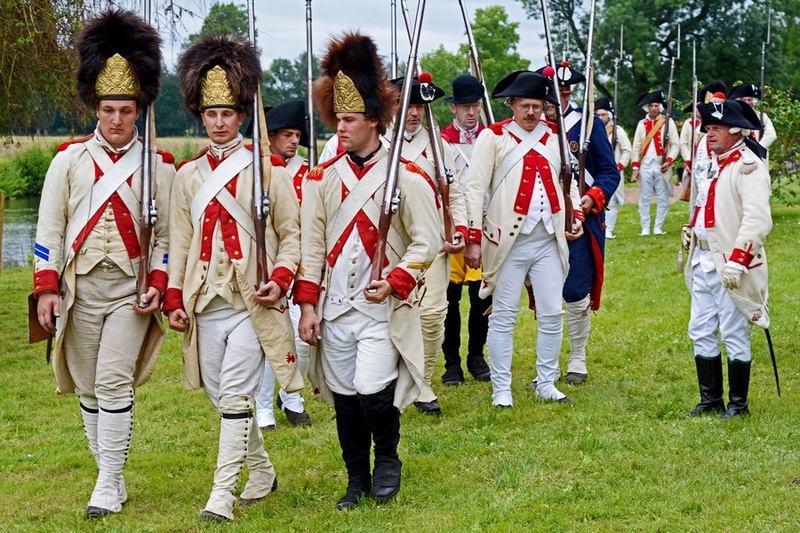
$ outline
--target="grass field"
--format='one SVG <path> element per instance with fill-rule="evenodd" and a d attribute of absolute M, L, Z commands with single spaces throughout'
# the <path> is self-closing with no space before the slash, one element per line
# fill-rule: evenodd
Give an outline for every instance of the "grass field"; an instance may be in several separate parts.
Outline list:
<path fill-rule="evenodd" d="M 685 218 L 685 203 L 671 210 L 665 237 L 639 237 L 636 205 L 623 206 L 615 239 L 607 244 L 607 275 L 602 308 L 594 317 L 589 349 L 589 382 L 580 388 L 562 387 L 577 403 L 572 407 L 537 401 L 525 387 L 534 374 L 534 314 L 522 312 L 516 335 L 513 389 L 516 407 L 505 411 L 491 408 L 490 385 L 469 380 L 459 388 L 440 385 L 441 362 L 433 383 L 445 414 L 433 419 L 410 409 L 402 418 L 403 487 L 395 502 L 379 505 L 369 503 L 346 513 L 333 509 L 346 484 L 330 406 L 315 400 L 306 388 L 306 406 L 314 421 L 312 428 L 292 428 L 278 412 L 278 429 L 264 437 L 280 479 L 280 490 L 258 505 L 239 511 L 225 531 L 428 532 L 492 531 L 601 532 L 791 532 L 800 531 L 800 486 L 791 482 L 800 475 L 798 460 L 800 389 L 798 350 L 800 315 L 797 244 L 800 239 L 800 208 L 774 207 L 775 228 L 768 240 L 771 282 L 772 333 L 782 378 L 782 398 L 777 396 L 763 332 L 754 328 L 750 417 L 723 422 L 715 418 L 686 419 L 683 415 L 696 404 L 698 397 L 691 344 L 686 334 L 690 300 L 675 266 L 680 225 Z M 153 378 L 137 392 L 133 443 L 125 474 L 130 498 L 121 513 L 94 523 L 83 518 L 96 471 L 83 436 L 76 397 L 54 395 L 55 383 L 44 357 L 44 344 L 26 344 L 25 299 L 31 287 L 31 269 L 3 270 L 0 279 L 0 530 L 17 532 L 108 531 L 118 532 L 223 530 L 196 518 L 210 490 L 216 455 L 218 420 L 204 393 L 183 391 L 179 335 L 170 332 Z"/>
<path fill-rule="evenodd" d="M 0 142 L 0 161 L 7 159 L 33 146 L 37 146 L 41 148 L 50 148 L 72 138 L 79 138 L 91 132 L 87 131 L 75 137 L 62 136 L 34 137 L 15 137 L 11 139 L 3 138 L 4 142 Z M 166 137 L 158 139 L 158 148 L 174 154 L 178 160 L 190 157 L 207 143 L 207 138 L 199 137 Z"/>

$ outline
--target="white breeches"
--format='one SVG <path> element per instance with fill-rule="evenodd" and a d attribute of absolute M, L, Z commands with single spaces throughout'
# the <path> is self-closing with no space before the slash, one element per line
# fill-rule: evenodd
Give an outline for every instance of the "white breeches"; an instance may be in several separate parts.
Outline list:
<path fill-rule="evenodd" d="M 624 173 L 620 172 L 621 179 L 619 185 L 612 196 L 610 198 L 607 204 L 608 209 L 605 218 L 607 230 L 613 233 L 619 213 L 619 207 L 624 205 L 625 194 L 624 189 Z"/>
<path fill-rule="evenodd" d="M 666 218 L 669 207 L 669 199 L 670 193 L 667 182 L 660 170 L 660 158 L 651 159 L 640 167 L 639 188 L 639 207 L 640 221 L 642 229 L 649 229 L 650 225 L 650 204 L 653 193 L 655 193 L 657 198 L 656 218 L 654 227 L 661 229 Z"/>
<path fill-rule="evenodd" d="M 420 318 L 424 351 L 424 368 L 423 381 L 418 401 L 427 402 L 435 400 L 436 396 L 431 387 L 432 376 L 436 365 L 444 338 L 444 323 L 447 312 L 447 298 L 446 293 L 449 280 L 449 270 L 450 266 L 449 257 L 441 250 L 425 274 L 424 296 L 420 304 Z"/>

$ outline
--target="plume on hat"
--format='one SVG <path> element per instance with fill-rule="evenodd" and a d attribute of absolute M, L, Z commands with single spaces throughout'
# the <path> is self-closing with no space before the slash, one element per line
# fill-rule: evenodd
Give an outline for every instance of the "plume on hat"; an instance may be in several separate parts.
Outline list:
<path fill-rule="evenodd" d="M 79 62 L 76 73 L 78 95 L 89 108 L 96 109 L 99 102 L 95 86 L 98 77 L 107 59 L 118 54 L 128 61 L 138 81 L 140 88 L 137 102 L 140 107 L 151 104 L 159 94 L 162 69 L 161 37 L 154 28 L 133 12 L 119 9 L 105 11 L 87 21 L 76 40 L 76 46 L 79 56 Z"/>
<path fill-rule="evenodd" d="M 342 35 L 332 37 L 328 45 L 328 50 L 320 62 L 322 77 L 315 81 L 313 87 L 313 96 L 315 107 L 318 111 L 321 119 L 327 126 L 335 129 L 337 121 L 333 106 L 334 78 L 341 71 L 350 78 L 364 102 L 366 116 L 379 120 L 379 131 L 382 133 L 395 116 L 399 93 L 396 87 L 389 81 L 385 68 L 377 51 L 377 46 L 370 37 L 356 32 L 347 32 Z"/>
<path fill-rule="evenodd" d="M 225 71 L 234 98 L 242 110 L 249 115 L 253 110 L 253 103 L 263 76 L 260 60 L 253 44 L 248 40 L 228 34 L 210 34 L 199 38 L 180 56 L 177 72 L 186 107 L 198 117 L 202 111 L 200 105 L 202 80 L 206 73 L 215 66 L 219 66 Z"/>

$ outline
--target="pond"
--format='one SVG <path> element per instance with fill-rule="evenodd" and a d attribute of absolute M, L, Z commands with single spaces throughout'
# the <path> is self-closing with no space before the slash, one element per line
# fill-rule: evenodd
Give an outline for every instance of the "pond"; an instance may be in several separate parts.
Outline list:
<path fill-rule="evenodd" d="M 4 224 L 3 223 L 2 259 L 3 267 L 18 267 L 31 265 L 32 263 L 40 196 L 10 199 L 6 197 Z"/>

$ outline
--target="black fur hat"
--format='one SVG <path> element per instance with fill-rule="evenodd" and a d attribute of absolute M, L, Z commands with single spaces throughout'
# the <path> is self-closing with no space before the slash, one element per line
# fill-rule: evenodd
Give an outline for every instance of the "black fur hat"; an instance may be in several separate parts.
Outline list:
<path fill-rule="evenodd" d="M 155 29 L 133 12 L 117 9 L 106 11 L 88 20 L 77 37 L 76 46 L 79 56 L 79 63 L 75 73 L 77 81 L 78 94 L 87 106 L 96 110 L 101 98 L 136 99 L 140 108 L 151 103 L 158 97 L 162 70 L 161 37 Z M 127 61 L 138 83 L 138 94 L 98 95 L 96 82 L 108 59 L 117 54 Z"/>
<path fill-rule="evenodd" d="M 228 106 L 252 115 L 254 99 L 264 75 L 256 49 L 250 41 L 227 34 L 213 34 L 201 37 L 183 53 L 179 60 L 177 71 L 186 106 L 194 115 L 199 116 L 205 107 L 201 104 L 203 80 L 207 72 L 217 66 L 225 71 L 233 100 Z"/>

